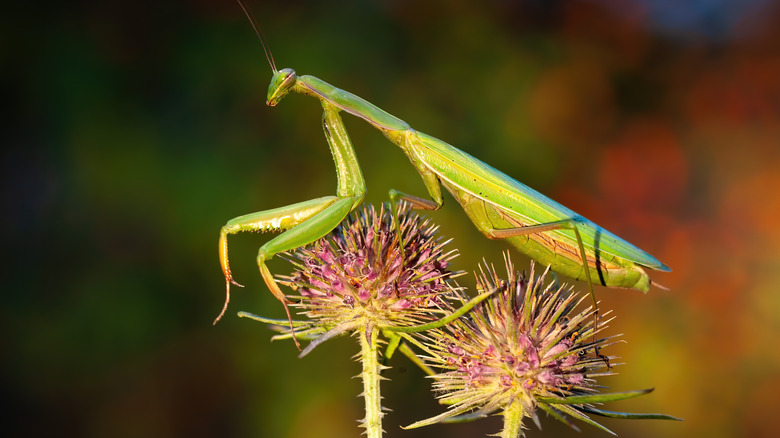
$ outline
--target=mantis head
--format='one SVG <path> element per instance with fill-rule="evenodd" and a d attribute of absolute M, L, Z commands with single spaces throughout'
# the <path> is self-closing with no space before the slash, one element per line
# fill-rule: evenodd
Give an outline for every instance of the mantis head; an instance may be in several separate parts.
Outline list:
<path fill-rule="evenodd" d="M 251 24 L 261 44 L 267 60 L 271 68 L 273 75 L 268 91 L 266 104 L 269 106 L 275 106 L 294 86 L 296 82 L 297 76 L 294 70 L 287 68 L 281 70 L 277 70 L 273 56 L 263 35 L 259 30 L 254 18 L 249 9 L 247 9 L 241 0 L 238 0 L 238 2 Z"/>
<path fill-rule="evenodd" d="M 296 82 L 297 76 L 294 70 L 290 68 L 285 68 L 281 70 L 275 71 L 268 89 L 267 102 L 266 102 L 268 106 L 275 106 L 294 86 Z"/>

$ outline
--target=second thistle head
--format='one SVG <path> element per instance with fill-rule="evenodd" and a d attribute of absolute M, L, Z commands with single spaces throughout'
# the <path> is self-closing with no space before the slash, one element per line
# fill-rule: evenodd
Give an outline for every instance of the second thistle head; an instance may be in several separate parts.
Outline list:
<path fill-rule="evenodd" d="M 596 393 L 594 377 L 611 374 L 601 358 L 588 354 L 596 347 L 605 345 L 606 339 L 591 342 L 593 331 L 592 309 L 577 310 L 584 297 L 572 293 L 570 289 L 551 282 L 545 285 L 546 272 L 540 275 L 535 274 L 533 264 L 529 276 L 516 273 L 507 255 L 508 278 L 502 280 L 491 267 L 484 268 L 478 278 L 478 290 L 497 290 L 494 295 L 473 309 L 469 315 L 423 336 L 432 354 L 429 364 L 443 371 L 434 376 L 434 389 L 439 392 L 441 402 L 451 406 L 447 413 L 415 423 L 411 428 L 430 424 L 467 413 L 485 415 L 498 411 L 513 412 L 512 418 L 519 422 L 525 417 L 531 417 L 538 425 L 537 410 L 542 409 L 557 418 L 569 416 L 581 419 L 585 416 L 580 407 L 567 404 L 565 398 Z M 605 328 L 606 324 L 600 324 L 598 330 Z M 565 400 L 560 403 L 549 400 Z"/>

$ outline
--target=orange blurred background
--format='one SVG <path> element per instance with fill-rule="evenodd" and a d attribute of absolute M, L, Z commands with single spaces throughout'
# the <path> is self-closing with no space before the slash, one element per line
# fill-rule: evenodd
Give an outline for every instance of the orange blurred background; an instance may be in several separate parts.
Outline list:
<path fill-rule="evenodd" d="M 333 339 L 302 360 L 290 342 L 269 343 L 270 330 L 234 315 L 240 309 L 276 318 L 285 315 L 256 273 L 255 251 L 269 236 L 243 235 L 231 238 L 233 273 L 247 287 L 235 291 L 229 315 L 214 328 L 210 323 L 222 307 L 224 285 L 216 254 L 219 227 L 234 216 L 334 193 L 335 173 L 319 123 L 319 104 L 296 95 L 272 109 L 263 104 L 270 74 L 260 46 L 238 5 L 231 1 L 119 2 L 34 3 L 10 5 L 0 20 L 4 117 L 2 237 L 7 270 L 0 316 L 2 384 L 9 436 L 151 437 L 208 436 L 329 437 L 358 436 L 362 408 L 354 339 Z M 656 387 L 654 394 L 605 407 L 618 410 L 665 413 L 684 418 L 684 422 L 603 420 L 621 436 L 774 437 L 775 394 L 780 392 L 780 226 L 780 7 L 769 0 L 677 2 L 643 0 L 382 2 L 250 2 L 280 68 L 289 66 L 353 92 L 426 132 L 457 146 L 580 213 L 653 254 L 674 270 L 651 277 L 670 290 L 654 289 L 648 294 L 598 288 L 601 305 L 618 316 L 607 331 L 626 340 L 607 352 L 622 357 L 618 375 L 599 381 L 614 391 Z M 420 372 L 401 357 L 394 359 L 383 389 L 387 437 L 482 436 L 500 431 L 498 418 L 405 432 L 398 427 L 441 412 Z M 367 180 L 369 203 L 384 202 L 390 188 L 425 194 L 418 174 L 399 151 L 362 121 L 346 120 Z M 472 271 L 483 258 L 499 264 L 506 246 L 480 236 L 450 196 L 441 211 L 428 214 L 461 252 L 456 268 Z M 568 428 L 543 417 L 542 432 L 529 422 L 528 436 L 572 434 Z M 288 274 L 289 263 L 275 259 L 271 270 Z M 581 436 L 607 436 L 583 423 Z M 512 254 L 520 267 L 529 264 L 524 255 Z"/>

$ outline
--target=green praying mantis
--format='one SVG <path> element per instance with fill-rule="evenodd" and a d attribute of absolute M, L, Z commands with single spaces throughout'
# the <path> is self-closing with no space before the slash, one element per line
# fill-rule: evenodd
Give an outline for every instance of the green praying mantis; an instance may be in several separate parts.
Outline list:
<path fill-rule="evenodd" d="M 220 263 L 226 280 L 226 301 L 215 323 L 223 316 L 229 303 L 231 284 L 242 286 L 233 279 L 229 265 L 227 236 L 246 231 L 279 231 L 283 232 L 260 247 L 257 257 L 257 264 L 265 283 L 273 295 L 283 303 L 289 319 L 288 302 L 265 263 L 277 254 L 293 250 L 316 241 L 329 233 L 363 202 L 366 185 L 352 144 L 341 117 L 342 112 L 361 118 L 380 131 L 406 155 L 422 178 L 430 200 L 390 189 L 391 202 L 402 200 L 419 209 L 436 210 L 443 206 L 442 186 L 451 194 L 480 232 L 490 239 L 503 240 L 522 253 L 562 275 L 587 282 L 590 294 L 597 309 L 593 288 L 594 280 L 606 287 L 627 288 L 647 292 L 652 283 L 644 269 L 671 271 L 668 267 L 651 255 L 580 215 L 450 144 L 411 128 L 409 124 L 350 92 L 335 87 L 316 77 L 298 74 L 291 68 L 278 69 L 250 14 L 241 3 L 261 42 L 273 74 L 267 94 L 267 105 L 273 107 L 291 92 L 316 98 L 323 107 L 322 126 L 334 160 L 337 173 L 337 194 L 233 218 L 222 227 L 219 242 Z"/>

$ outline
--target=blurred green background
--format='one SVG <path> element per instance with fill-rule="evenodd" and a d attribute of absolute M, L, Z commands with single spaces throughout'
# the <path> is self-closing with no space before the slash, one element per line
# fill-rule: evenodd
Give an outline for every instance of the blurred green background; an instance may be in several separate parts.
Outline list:
<path fill-rule="evenodd" d="M 214 328 L 211 323 L 223 304 L 224 286 L 217 259 L 218 228 L 233 216 L 334 193 L 335 173 L 319 123 L 320 108 L 314 100 L 294 95 L 272 110 L 264 105 L 270 72 L 256 37 L 235 1 L 149 1 L 8 3 L 0 20 L 1 85 L 5 110 L 2 153 L 4 286 L 0 317 L 0 359 L 5 436 L 154 437 L 357 437 L 362 405 L 353 338 L 330 341 L 300 361 L 291 342 L 270 343 L 266 327 L 234 316 L 239 309 L 279 318 L 285 314 L 261 282 L 253 258 L 267 235 L 240 235 L 230 240 L 234 275 L 248 287 L 235 291 L 229 315 Z M 766 0 L 674 2 L 646 0 L 366 2 L 334 1 L 250 1 L 279 65 L 316 76 L 359 95 L 427 132 L 475 155 L 652 253 L 675 270 L 652 278 L 671 289 L 643 293 L 599 288 L 602 306 L 618 315 L 608 332 L 624 334 L 625 343 L 609 349 L 627 364 L 600 382 L 617 391 L 655 387 L 653 394 L 611 406 L 616 409 L 669 413 L 686 422 L 603 421 L 622 436 L 772 436 L 777 430 L 775 394 L 780 390 L 780 226 L 780 7 Z M 483 436 L 500 430 L 498 418 L 405 432 L 398 427 L 441 411 L 420 373 L 400 356 L 393 363 L 383 390 L 388 437 Z M 347 122 L 367 179 L 369 202 L 384 202 L 389 188 L 423 194 L 421 180 L 401 152 L 361 121 L 350 117 Z M 482 238 L 449 196 L 442 211 L 429 214 L 462 253 L 455 268 L 472 270 L 483 257 L 499 264 L 505 245 Z M 528 436 L 570 435 L 572 431 L 547 418 L 540 433 L 530 422 Z M 271 270 L 287 274 L 289 264 L 276 260 Z M 583 424 L 583 437 L 607 435 Z"/>

